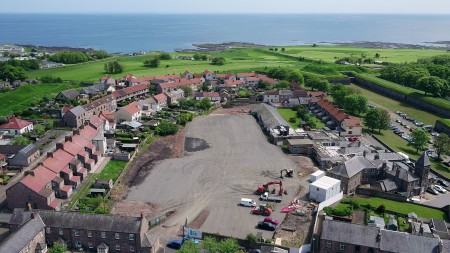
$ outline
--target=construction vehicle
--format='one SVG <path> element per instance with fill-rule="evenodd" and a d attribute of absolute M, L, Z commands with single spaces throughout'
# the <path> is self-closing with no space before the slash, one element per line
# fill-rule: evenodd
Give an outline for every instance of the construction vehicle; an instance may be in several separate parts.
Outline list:
<path fill-rule="evenodd" d="M 272 212 L 272 210 L 270 208 L 266 207 L 266 204 L 260 204 L 260 206 L 259 207 L 255 207 L 251 212 L 253 214 L 257 215 L 270 216 Z"/>
<path fill-rule="evenodd" d="M 271 181 L 273 182 L 269 182 L 263 185 L 259 185 L 257 190 L 257 194 L 261 194 L 267 192 L 269 192 L 269 186 L 272 185 L 278 185 L 280 186 L 279 191 L 279 195 L 281 195 L 283 194 L 283 190 L 282 181 Z M 275 189 L 273 189 L 272 192 L 272 194 L 275 194 Z"/>
<path fill-rule="evenodd" d="M 263 201 L 280 202 L 282 201 L 282 198 L 280 197 L 274 196 L 270 196 L 268 192 L 263 193 L 260 197 L 260 200 Z"/>
<path fill-rule="evenodd" d="M 288 177 L 293 177 L 293 169 L 284 169 L 280 171 L 281 175 L 280 178 L 284 179 L 283 178 L 283 173 L 285 170 L 285 176 Z"/>

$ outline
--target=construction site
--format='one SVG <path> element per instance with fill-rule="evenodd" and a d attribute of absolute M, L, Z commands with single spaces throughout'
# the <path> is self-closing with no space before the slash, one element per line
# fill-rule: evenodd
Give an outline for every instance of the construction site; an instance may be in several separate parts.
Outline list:
<path fill-rule="evenodd" d="M 211 115 L 198 117 L 184 129 L 184 152 L 171 158 L 158 160 L 158 157 L 133 165 L 143 172 L 135 175 L 122 202 L 118 202 L 116 207 L 134 205 L 147 207 L 148 218 L 166 216 L 164 223 L 157 228 L 164 241 L 164 235 L 175 236 L 186 221 L 189 227 L 200 230 L 204 233 L 218 234 L 244 239 L 250 232 L 264 239 L 273 239 L 274 232 L 258 229 L 258 222 L 269 216 L 282 223 L 288 213 L 301 205 L 293 206 L 293 201 L 305 193 L 300 189 L 307 189 L 306 180 L 298 176 L 306 176 L 311 171 L 304 171 L 296 160 L 284 154 L 280 148 L 269 143 L 254 118 L 246 113 L 230 115 L 219 113 Z M 253 199 L 256 207 L 247 207 L 240 204 L 242 198 Z M 151 145 L 148 151 L 167 152 L 167 149 L 158 148 Z M 287 235 L 293 235 L 292 231 L 287 231 Z M 277 228 L 278 231 L 284 224 L 280 224 Z"/>

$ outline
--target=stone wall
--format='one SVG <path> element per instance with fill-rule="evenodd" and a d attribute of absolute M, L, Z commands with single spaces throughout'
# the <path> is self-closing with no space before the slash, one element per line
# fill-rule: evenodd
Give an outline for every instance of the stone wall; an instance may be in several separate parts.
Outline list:
<path fill-rule="evenodd" d="M 445 133 L 450 136 L 450 127 L 446 125 L 439 121 L 436 121 L 434 128 L 434 131 L 441 133 Z"/>
<path fill-rule="evenodd" d="M 359 78 L 354 76 L 352 72 L 345 72 L 345 74 L 353 78 L 353 82 L 358 85 L 380 94 L 394 99 L 399 101 L 413 106 L 425 111 L 430 112 L 443 117 L 450 118 L 450 110 L 431 104 L 413 97 L 390 89 L 365 80 Z"/>
<path fill-rule="evenodd" d="M 332 84 L 338 84 L 349 85 L 351 83 L 351 79 L 349 78 L 327 78 L 328 82 Z"/>
<path fill-rule="evenodd" d="M 407 201 L 407 197 L 399 195 L 382 192 L 377 191 L 372 189 L 362 188 L 357 188 L 356 191 L 357 194 L 373 197 L 377 197 L 391 200 L 396 201 L 402 202 L 406 202 Z"/>

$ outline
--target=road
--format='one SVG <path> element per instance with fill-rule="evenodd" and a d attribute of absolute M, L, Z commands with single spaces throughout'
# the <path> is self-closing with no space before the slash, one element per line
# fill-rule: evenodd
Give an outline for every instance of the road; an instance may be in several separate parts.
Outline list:
<path fill-rule="evenodd" d="M 223 235 L 245 238 L 248 233 L 263 232 L 263 238 L 272 238 L 273 232 L 255 229 L 257 224 L 263 217 L 250 214 L 251 208 L 239 206 L 240 198 L 250 198 L 259 202 L 258 197 L 254 193 L 258 185 L 271 181 L 280 181 L 280 170 L 286 168 L 293 168 L 297 173 L 298 167 L 293 161 L 283 154 L 280 148 L 269 143 L 253 117 L 249 115 L 232 116 L 228 115 L 199 116 L 186 128 L 186 138 L 197 138 L 190 144 L 199 151 L 189 152 L 182 158 L 164 160 L 158 163 L 140 185 L 130 188 L 127 195 L 127 200 L 149 202 L 158 206 L 161 214 L 171 211 L 176 211 L 163 225 L 152 230 L 160 235 L 162 244 L 169 239 L 167 235 L 175 236 L 187 217 L 190 224 L 204 209 L 210 212 L 200 225 L 200 230 L 212 233 L 218 232 Z M 283 185 L 289 195 L 284 195 L 282 203 L 272 203 L 275 210 L 272 217 L 281 221 L 286 215 L 280 212 L 281 208 L 289 204 L 300 184 L 298 178 L 284 178 Z M 278 186 L 270 186 L 278 190 Z M 202 141 L 206 141 L 207 147 Z"/>

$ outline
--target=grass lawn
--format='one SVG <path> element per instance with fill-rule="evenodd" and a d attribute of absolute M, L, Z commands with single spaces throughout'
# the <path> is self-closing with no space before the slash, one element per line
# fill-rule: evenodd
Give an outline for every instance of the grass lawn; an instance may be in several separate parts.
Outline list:
<path fill-rule="evenodd" d="M 398 213 L 407 214 L 411 212 L 416 213 L 419 217 L 428 218 L 434 218 L 444 220 L 448 220 L 444 212 L 424 206 L 417 205 L 404 202 L 400 202 L 379 198 L 376 197 L 368 198 L 352 197 L 351 199 L 355 200 L 361 205 L 365 205 L 369 204 L 373 207 L 377 207 L 383 204 L 386 208 L 386 210 L 390 210 Z"/>
<path fill-rule="evenodd" d="M 301 121 L 301 119 L 297 117 L 297 112 L 289 108 L 278 108 L 277 110 L 280 114 L 289 124 L 293 129 L 298 129 Z M 296 119 L 295 123 L 290 122 L 289 118 L 296 118 Z"/>
<path fill-rule="evenodd" d="M 0 110 L 0 115 L 6 115 L 11 114 L 15 112 L 20 111 L 27 109 L 31 107 L 31 103 L 38 103 L 45 95 L 49 98 L 53 98 L 61 91 L 73 88 L 78 88 L 81 86 L 64 83 L 65 84 L 30 84 L 24 85 L 17 89 L 2 93 L 0 93 L 0 99 L 1 103 Z"/>
<path fill-rule="evenodd" d="M 414 49 L 386 49 L 364 48 L 360 48 L 336 46 L 320 46 L 316 47 L 306 46 L 293 46 L 291 47 L 285 47 L 286 51 L 285 53 L 289 55 L 305 57 L 305 58 L 315 60 L 322 60 L 329 63 L 334 63 L 337 58 L 350 57 L 361 57 L 361 53 L 365 55 L 369 58 L 374 58 L 375 54 L 379 52 L 380 56 L 379 61 L 382 61 L 395 63 L 414 62 L 418 59 L 439 55 L 448 54 L 445 50 Z"/>
<path fill-rule="evenodd" d="M 124 161 L 110 160 L 106 166 L 104 168 L 98 175 L 97 178 L 102 179 L 112 179 L 115 183 L 115 181 L 127 163 L 128 162 Z"/>

